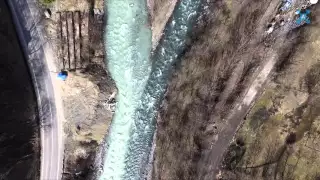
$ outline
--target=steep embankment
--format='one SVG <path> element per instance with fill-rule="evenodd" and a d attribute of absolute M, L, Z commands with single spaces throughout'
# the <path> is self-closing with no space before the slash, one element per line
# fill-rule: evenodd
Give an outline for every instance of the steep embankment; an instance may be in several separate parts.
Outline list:
<path fill-rule="evenodd" d="M 0 53 L 0 85 L 1 89 L 0 98 L 0 167 L 0 179 L 35 179 L 39 178 L 40 161 L 39 160 L 39 139 L 37 107 L 35 96 L 31 79 L 28 71 L 28 67 L 24 59 L 12 21 L 8 8 L 6 5 L 5 1 L 0 1 L 0 13 L 1 17 L 0 22 L 0 40 L 1 44 Z"/>

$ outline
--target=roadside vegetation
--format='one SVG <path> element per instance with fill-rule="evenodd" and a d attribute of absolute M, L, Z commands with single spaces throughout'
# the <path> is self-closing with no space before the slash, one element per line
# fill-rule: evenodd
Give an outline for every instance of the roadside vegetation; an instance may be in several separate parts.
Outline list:
<path fill-rule="evenodd" d="M 50 5 L 57 0 L 39 0 L 41 4 L 46 5 Z"/>
<path fill-rule="evenodd" d="M 37 106 L 35 94 L 28 67 L 25 61 L 22 50 L 20 48 L 18 40 L 8 7 L 6 5 L 5 1 L 0 1 L 0 13 L 1 17 L 0 22 L 0 40 L 1 44 L 0 53 L 0 85 L 1 89 L 0 98 L 0 180 L 7 180 L 15 179 L 26 180 L 30 180 L 39 179 L 40 161 L 40 148 L 39 119 L 37 110 Z"/>

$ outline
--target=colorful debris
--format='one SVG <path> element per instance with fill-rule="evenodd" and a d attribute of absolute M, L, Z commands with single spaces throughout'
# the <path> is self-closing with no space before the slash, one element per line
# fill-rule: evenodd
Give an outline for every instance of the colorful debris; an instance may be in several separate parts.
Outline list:
<path fill-rule="evenodd" d="M 294 0 L 284 0 L 281 7 L 280 8 L 281 11 L 287 11 L 292 7 L 293 1 Z"/>
<path fill-rule="evenodd" d="M 297 10 L 295 13 L 300 16 L 299 17 L 296 21 L 296 24 L 299 25 L 303 25 L 304 23 L 309 24 L 311 23 L 309 16 L 308 15 L 312 12 L 308 9 L 304 10 Z"/>

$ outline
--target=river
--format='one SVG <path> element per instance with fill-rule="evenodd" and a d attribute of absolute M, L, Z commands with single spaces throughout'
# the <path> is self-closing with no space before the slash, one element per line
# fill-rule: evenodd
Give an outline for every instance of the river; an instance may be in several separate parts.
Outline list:
<path fill-rule="evenodd" d="M 112 77 L 115 80 L 118 90 L 116 111 L 112 123 L 108 137 L 102 171 L 100 178 L 101 180 L 142 179 L 146 176 L 146 169 L 152 144 L 152 138 L 155 131 L 156 119 L 159 106 L 163 98 L 166 88 L 168 80 L 171 76 L 173 64 L 177 62 L 179 56 L 184 49 L 186 40 L 188 33 L 191 29 L 199 8 L 201 0 L 181 0 L 177 5 L 170 20 L 164 31 L 164 35 L 155 51 L 151 54 L 151 31 L 148 26 L 148 17 L 145 0 L 120 0 L 116 1 L 107 1 L 106 4 L 108 14 L 107 19 L 106 38 L 105 43 L 107 58 L 106 62 Z"/>

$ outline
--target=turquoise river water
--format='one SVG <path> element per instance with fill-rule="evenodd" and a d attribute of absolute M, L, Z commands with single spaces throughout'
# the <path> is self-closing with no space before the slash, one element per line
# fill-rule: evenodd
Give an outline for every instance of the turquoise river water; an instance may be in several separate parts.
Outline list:
<path fill-rule="evenodd" d="M 148 25 L 148 17 L 146 0 L 107 0 L 105 5 L 107 14 L 107 25 L 105 37 L 107 60 L 106 62 L 112 77 L 115 80 L 118 90 L 116 111 L 113 119 L 108 137 L 102 171 L 99 180 L 122 180 L 126 179 L 139 180 L 145 177 L 148 160 L 152 144 L 152 140 L 155 130 L 157 111 L 165 93 L 167 82 L 171 74 L 173 65 L 184 49 L 187 35 L 192 26 L 198 11 L 201 0 L 180 0 L 176 7 L 170 20 L 165 29 L 164 34 L 152 56 L 151 53 L 151 31 Z"/>

